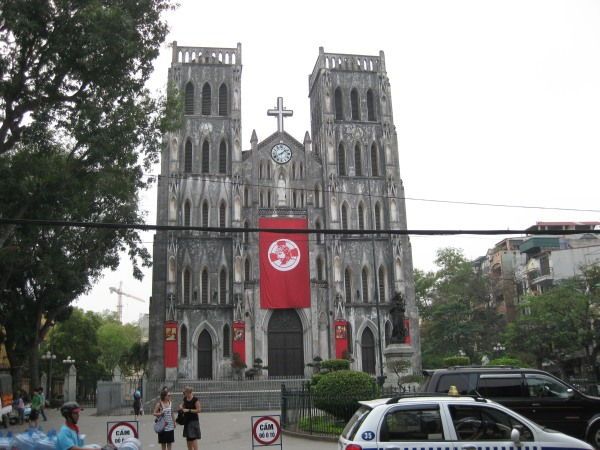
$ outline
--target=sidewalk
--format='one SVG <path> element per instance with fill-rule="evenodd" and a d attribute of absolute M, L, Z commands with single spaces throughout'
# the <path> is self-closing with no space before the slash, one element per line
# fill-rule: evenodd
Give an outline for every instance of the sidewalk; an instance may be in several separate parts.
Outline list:
<path fill-rule="evenodd" d="M 202 434 L 202 438 L 199 442 L 199 450 L 252 450 L 251 429 L 251 417 L 261 415 L 280 414 L 276 411 L 244 411 L 237 412 L 201 413 L 200 418 Z M 133 416 L 95 416 L 95 409 L 85 409 L 81 414 L 79 424 L 82 433 L 86 435 L 86 444 L 96 443 L 101 445 L 106 442 L 107 422 L 115 422 L 123 420 L 134 420 Z M 312 450 L 337 450 L 337 443 L 282 435 L 283 450 L 304 450 L 308 447 Z M 160 450 L 160 446 L 157 442 L 157 436 L 153 429 L 153 416 L 149 415 L 139 417 L 139 434 L 144 449 L 151 449 Z M 59 411 L 47 409 L 48 422 L 39 422 L 45 432 L 53 428 L 58 430 L 64 421 Z M 182 435 L 183 427 L 178 426 L 175 431 L 175 441 L 172 450 L 187 450 L 186 442 Z M 8 431 L 15 433 L 27 430 L 27 424 L 10 426 L 7 430 L 3 430 L 3 434 Z M 278 447 L 262 447 L 266 449 Z"/>

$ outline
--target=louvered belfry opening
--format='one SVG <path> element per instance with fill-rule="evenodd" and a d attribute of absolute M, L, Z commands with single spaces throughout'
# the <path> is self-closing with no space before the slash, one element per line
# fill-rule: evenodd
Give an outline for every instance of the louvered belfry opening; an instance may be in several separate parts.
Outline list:
<path fill-rule="evenodd" d="M 374 103 L 374 99 L 372 90 L 369 89 L 367 92 L 367 113 L 368 117 L 367 120 L 370 121 L 374 121 L 376 120 L 375 116 Z"/>
<path fill-rule="evenodd" d="M 210 115 L 211 113 L 211 88 L 208 82 L 204 84 L 202 91 L 202 115 Z"/>
<path fill-rule="evenodd" d="M 335 109 L 335 120 L 342 120 L 344 119 L 343 115 L 343 111 L 342 96 L 341 88 L 337 87 L 335 91 L 334 97 Z"/>
<path fill-rule="evenodd" d="M 185 113 L 186 115 L 190 115 L 194 114 L 194 87 L 192 83 L 188 82 L 185 89 Z"/>
<path fill-rule="evenodd" d="M 351 94 L 351 106 L 352 120 L 356 120 L 356 121 L 360 120 L 359 99 L 358 92 L 356 89 L 352 89 Z"/>
<path fill-rule="evenodd" d="M 224 116 L 228 115 L 228 92 L 227 87 L 224 83 L 220 86 L 219 91 L 219 116 Z"/>

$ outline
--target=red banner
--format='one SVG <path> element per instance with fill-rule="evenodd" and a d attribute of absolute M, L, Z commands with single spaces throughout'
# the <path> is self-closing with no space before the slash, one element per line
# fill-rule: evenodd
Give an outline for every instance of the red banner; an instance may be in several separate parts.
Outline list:
<path fill-rule="evenodd" d="M 246 362 L 245 349 L 245 321 L 233 321 L 233 339 L 232 348 L 233 354 L 237 353 L 240 357 L 241 361 Z"/>
<path fill-rule="evenodd" d="M 343 320 L 337 320 L 334 322 L 335 332 L 335 349 L 336 359 L 344 359 L 348 350 L 348 335 L 347 337 L 348 329 L 347 322 Z"/>
<path fill-rule="evenodd" d="M 260 231 L 259 240 L 260 264 L 260 301 L 262 309 L 277 309 L 306 308 L 310 307 L 309 262 L 308 245 L 308 234 L 291 233 L 287 234 Z M 307 229 L 307 219 L 287 218 L 259 218 L 259 228 L 294 229 Z"/>
<path fill-rule="evenodd" d="M 178 366 L 178 325 L 176 321 L 166 321 L 164 324 L 164 364 L 165 368 L 172 368 Z"/>

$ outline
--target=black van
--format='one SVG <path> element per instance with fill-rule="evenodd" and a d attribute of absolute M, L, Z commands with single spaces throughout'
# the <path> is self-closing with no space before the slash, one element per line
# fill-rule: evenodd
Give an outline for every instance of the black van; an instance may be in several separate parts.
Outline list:
<path fill-rule="evenodd" d="M 421 387 L 422 392 L 448 393 L 450 386 L 456 386 L 460 394 L 476 394 L 493 400 L 508 407 L 541 425 L 587 441 L 596 448 L 600 450 L 600 398 L 583 394 L 567 383 L 542 370 L 497 366 L 486 366 L 478 367 L 460 366 L 443 369 L 422 371 L 425 379 Z"/>

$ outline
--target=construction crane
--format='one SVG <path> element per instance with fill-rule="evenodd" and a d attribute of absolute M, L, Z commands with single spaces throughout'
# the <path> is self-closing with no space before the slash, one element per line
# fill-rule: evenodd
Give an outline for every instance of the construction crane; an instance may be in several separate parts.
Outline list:
<path fill-rule="evenodd" d="M 145 300 L 130 294 L 123 292 L 122 287 L 122 281 L 120 281 L 118 289 L 114 287 L 109 287 L 109 291 L 112 293 L 116 293 L 118 296 L 117 308 L 117 312 L 118 320 L 122 323 L 123 300 L 122 297 L 124 296 L 141 302 L 145 302 Z"/>

